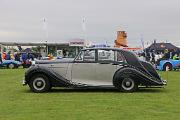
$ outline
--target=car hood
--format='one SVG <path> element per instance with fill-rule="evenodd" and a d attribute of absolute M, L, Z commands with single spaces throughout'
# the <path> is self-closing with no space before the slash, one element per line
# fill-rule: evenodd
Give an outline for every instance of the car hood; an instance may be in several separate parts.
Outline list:
<path fill-rule="evenodd" d="M 72 63 L 74 60 L 74 58 L 61 58 L 63 59 L 49 60 L 37 60 L 36 59 L 35 64 L 47 64 L 60 63 Z"/>

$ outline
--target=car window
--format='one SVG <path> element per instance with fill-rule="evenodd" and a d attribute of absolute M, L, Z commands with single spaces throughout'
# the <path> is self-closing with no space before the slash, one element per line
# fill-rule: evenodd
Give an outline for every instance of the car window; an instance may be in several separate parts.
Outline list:
<path fill-rule="evenodd" d="M 124 57 L 121 53 L 122 52 L 117 51 L 116 54 L 118 63 L 119 62 L 125 62 L 125 58 Z"/>
<path fill-rule="evenodd" d="M 87 50 L 85 51 L 84 52 L 84 59 L 82 60 L 87 61 L 95 61 L 95 50 Z"/>
<path fill-rule="evenodd" d="M 114 51 L 110 50 L 98 50 L 98 60 L 101 61 L 114 61 L 115 59 L 114 53 L 116 53 Z"/>
<path fill-rule="evenodd" d="M 77 58 L 76 57 L 76 61 L 83 61 L 83 52 L 80 52 Z"/>

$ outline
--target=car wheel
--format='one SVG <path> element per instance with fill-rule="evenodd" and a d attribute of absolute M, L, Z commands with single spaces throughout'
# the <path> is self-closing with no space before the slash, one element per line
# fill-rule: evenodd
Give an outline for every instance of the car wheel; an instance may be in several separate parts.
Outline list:
<path fill-rule="evenodd" d="M 29 82 L 29 84 L 28 82 L 31 91 L 38 93 L 46 92 L 50 90 L 51 88 L 50 82 L 49 81 L 47 77 L 48 76 L 46 76 L 42 74 L 38 74 L 38 75 L 33 76 Z"/>
<path fill-rule="evenodd" d="M 167 66 L 170 72 L 172 69 L 172 64 L 170 63 L 165 63 L 163 66 L 163 71 L 166 71 Z"/>
<path fill-rule="evenodd" d="M 10 64 L 9 63 L 7 67 L 11 69 L 14 69 L 15 68 L 15 64 L 11 63 Z"/>
<path fill-rule="evenodd" d="M 124 77 L 126 78 L 123 78 L 119 80 L 115 80 L 114 82 L 114 86 L 120 90 L 120 91 L 125 92 L 132 92 L 137 91 L 138 87 L 138 85 L 133 79 L 129 77 Z"/>
<path fill-rule="evenodd" d="M 121 83 L 121 91 L 126 92 L 133 92 L 137 90 L 138 86 L 134 80 L 130 78 L 124 78 Z"/>

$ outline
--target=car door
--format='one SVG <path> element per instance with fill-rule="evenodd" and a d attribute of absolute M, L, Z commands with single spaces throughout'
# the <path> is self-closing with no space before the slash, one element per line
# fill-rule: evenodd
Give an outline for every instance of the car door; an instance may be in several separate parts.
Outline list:
<path fill-rule="evenodd" d="M 64 63 L 56 61 L 57 62 L 51 63 L 50 68 L 57 74 L 63 77 L 64 78 L 69 80 L 68 76 L 67 75 L 67 70 L 69 65 L 68 61 L 67 63 Z"/>
<path fill-rule="evenodd" d="M 112 82 L 115 71 L 116 73 L 117 68 L 117 64 L 115 64 L 115 51 L 109 50 L 98 50 L 98 60 L 96 65 L 95 68 L 96 83 L 99 85 L 113 85 Z"/>
<path fill-rule="evenodd" d="M 95 68 L 96 62 L 95 57 L 96 59 L 95 55 L 95 53 L 96 55 L 95 50 L 83 50 L 85 51 L 81 51 L 81 52 L 75 60 L 73 64 L 72 65 L 72 82 L 79 83 L 83 84 L 92 85 L 94 84 L 95 76 Z"/>

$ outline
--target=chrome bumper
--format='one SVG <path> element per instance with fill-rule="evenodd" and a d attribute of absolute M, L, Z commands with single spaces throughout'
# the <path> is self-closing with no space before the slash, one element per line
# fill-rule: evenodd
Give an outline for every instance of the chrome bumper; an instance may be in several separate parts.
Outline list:
<path fill-rule="evenodd" d="M 167 85 L 167 80 L 162 80 L 163 85 Z"/>
<path fill-rule="evenodd" d="M 22 80 L 22 84 L 23 86 L 27 84 L 28 83 L 24 80 Z"/>

